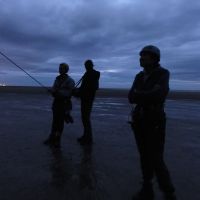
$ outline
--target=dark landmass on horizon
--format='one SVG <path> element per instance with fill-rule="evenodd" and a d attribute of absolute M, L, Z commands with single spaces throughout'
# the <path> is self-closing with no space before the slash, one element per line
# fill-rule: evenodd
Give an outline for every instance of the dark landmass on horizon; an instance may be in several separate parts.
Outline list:
<path fill-rule="evenodd" d="M 46 89 L 41 87 L 29 86 L 1 86 L 0 89 L 0 93 L 17 93 L 38 94 L 47 93 L 48 86 L 47 89 Z M 168 99 L 183 99 L 200 100 L 200 90 L 172 90 L 169 92 Z M 126 98 L 128 93 L 129 89 L 125 89 L 109 88 L 100 88 L 97 92 L 97 97 L 117 97 Z"/>

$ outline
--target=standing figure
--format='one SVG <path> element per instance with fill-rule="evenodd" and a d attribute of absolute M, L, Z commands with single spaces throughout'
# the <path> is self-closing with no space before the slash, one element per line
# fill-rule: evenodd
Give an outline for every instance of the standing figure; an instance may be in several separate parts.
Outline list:
<path fill-rule="evenodd" d="M 137 146 L 140 156 L 141 167 L 143 178 L 143 182 L 142 189 L 132 198 L 135 200 L 150 200 L 154 199 L 154 193 L 152 185 L 152 180 L 155 174 L 160 188 L 164 195 L 165 200 L 174 200 L 176 199 L 174 186 L 173 185 L 167 168 L 164 161 L 164 151 L 165 137 L 166 119 L 164 109 L 165 100 L 169 90 L 169 71 L 166 69 L 160 66 L 159 62 L 160 60 L 160 50 L 154 46 L 150 45 L 144 47 L 140 52 L 140 64 L 143 70 L 137 74 L 128 95 L 129 102 L 132 104 L 136 104 L 135 108 L 132 114 L 132 129 L 134 133 Z"/>
<path fill-rule="evenodd" d="M 59 71 L 60 75 L 56 77 L 53 86 L 50 91 L 52 95 L 54 98 L 52 106 L 53 116 L 51 132 L 47 140 L 44 141 L 44 144 L 56 147 L 60 147 L 61 136 L 64 128 L 64 121 L 68 122 L 67 123 L 71 122 L 72 123 L 73 121 L 70 114 L 70 110 L 72 109 L 71 96 L 75 83 L 73 79 L 67 74 L 69 70 L 69 66 L 65 63 L 61 63 L 59 67 Z"/>
<path fill-rule="evenodd" d="M 94 67 L 92 60 L 86 60 L 84 64 L 85 66 L 86 71 L 82 78 L 81 86 L 80 86 L 79 90 L 80 94 L 81 106 L 81 117 L 84 129 L 83 135 L 79 138 L 77 139 L 78 141 L 81 145 L 88 144 L 92 144 L 93 140 L 92 134 L 92 130 L 90 118 L 91 113 L 94 100 L 96 92 L 97 89 L 98 91 L 99 85 L 100 72 L 93 69 L 93 65 Z"/>

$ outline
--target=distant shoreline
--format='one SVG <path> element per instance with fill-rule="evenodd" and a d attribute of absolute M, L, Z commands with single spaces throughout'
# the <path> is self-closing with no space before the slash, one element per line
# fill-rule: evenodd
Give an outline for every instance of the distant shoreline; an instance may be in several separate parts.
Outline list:
<path fill-rule="evenodd" d="M 0 89 L 0 93 L 15 93 L 34 94 L 44 94 L 48 92 L 45 89 L 45 88 L 30 86 L 1 86 Z M 173 90 L 169 92 L 168 99 L 183 99 L 200 100 L 200 91 L 191 91 L 177 90 Z M 99 89 L 97 93 L 97 97 L 122 97 L 127 98 L 127 96 L 129 89 L 125 89 L 107 88 L 101 88 L 103 89 Z"/>

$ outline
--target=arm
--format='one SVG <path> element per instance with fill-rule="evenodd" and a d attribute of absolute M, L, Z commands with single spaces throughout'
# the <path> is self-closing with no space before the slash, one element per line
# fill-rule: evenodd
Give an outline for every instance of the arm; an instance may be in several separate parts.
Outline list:
<path fill-rule="evenodd" d="M 53 97 L 55 97 L 58 89 L 57 88 L 58 83 L 57 85 L 57 80 L 56 78 L 52 86 L 48 91 L 50 92 Z"/>
<path fill-rule="evenodd" d="M 169 89 L 169 73 L 167 70 L 163 72 L 157 82 L 152 89 L 148 90 L 140 90 L 136 88 L 137 78 L 136 76 L 136 78 L 131 89 L 129 93 L 129 102 L 132 103 L 146 105 L 158 103 L 163 103 L 168 93 Z"/>
<path fill-rule="evenodd" d="M 95 90 L 99 89 L 99 82 L 100 76 L 100 72 L 97 72 L 95 80 L 94 78 L 93 81 L 92 85 L 93 85 Z"/>
<path fill-rule="evenodd" d="M 135 93 L 136 89 L 135 88 L 137 77 L 138 76 L 136 76 L 131 88 L 128 94 L 128 97 L 129 103 L 133 104 L 136 103 L 135 100 Z"/>

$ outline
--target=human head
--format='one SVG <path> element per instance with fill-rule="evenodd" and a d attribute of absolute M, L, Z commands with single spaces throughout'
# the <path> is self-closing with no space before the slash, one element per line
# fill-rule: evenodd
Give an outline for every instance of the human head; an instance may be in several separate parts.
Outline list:
<path fill-rule="evenodd" d="M 62 75 L 66 74 L 69 70 L 69 65 L 65 63 L 61 63 L 59 66 L 59 73 Z"/>
<path fill-rule="evenodd" d="M 93 69 L 94 64 L 93 64 L 92 60 L 86 60 L 84 64 L 87 71 Z"/>
<path fill-rule="evenodd" d="M 158 47 L 152 45 L 148 45 L 148 46 L 143 47 L 141 51 L 140 52 L 140 63 L 141 67 L 148 68 L 154 67 L 157 66 L 160 60 L 160 51 Z"/>

